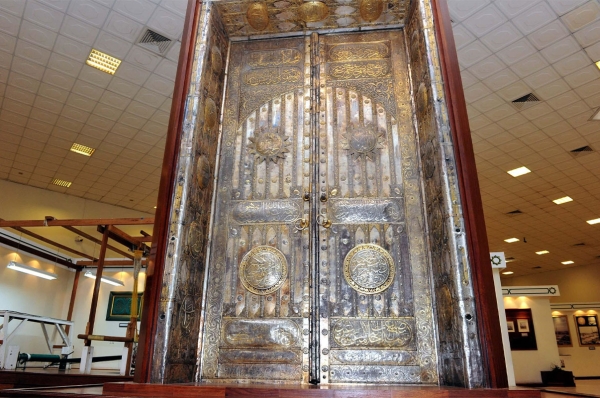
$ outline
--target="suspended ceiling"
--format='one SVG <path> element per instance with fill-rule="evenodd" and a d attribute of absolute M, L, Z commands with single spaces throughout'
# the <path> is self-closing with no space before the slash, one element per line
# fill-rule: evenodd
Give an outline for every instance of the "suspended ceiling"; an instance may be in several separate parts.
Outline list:
<path fill-rule="evenodd" d="M 600 105 L 600 72 L 593 62 L 600 60 L 600 5 L 597 0 L 449 0 L 482 192 L 490 249 L 515 258 L 509 265 L 515 276 L 581 265 L 600 264 L 600 225 L 589 225 L 585 221 L 600 217 L 600 154 L 600 122 L 588 121 Z M 179 48 L 187 0 L 0 0 L 0 178 L 145 212 L 154 212 Z M 230 18 L 230 30 L 240 36 L 303 28 L 296 15 L 287 19 L 287 8 L 299 6 L 295 1 L 270 2 L 269 25 L 261 32 L 245 24 L 241 2 L 220 1 L 225 19 Z M 330 14 L 318 29 L 353 20 L 350 27 L 395 23 L 401 19 L 402 2 L 390 2 L 380 19 L 369 22 L 362 20 L 355 0 L 328 1 Z M 84 64 L 92 47 L 124 60 L 112 77 Z M 164 54 L 153 52 L 136 43 L 146 27 L 174 41 Z M 532 92 L 541 102 L 518 109 L 510 102 Z M 97 149 L 91 158 L 68 151 L 74 141 Z M 523 165 L 533 172 L 515 179 L 505 172 Z M 69 189 L 50 184 L 54 177 L 73 182 Z M 558 206 L 552 200 L 569 195 L 574 201 Z M 593 150 L 574 154 L 569 151 L 586 146 Z M 520 240 L 514 244 L 503 242 L 512 236 Z M 10 219 L 10 214 L 0 210 L 0 217 Z M 561 261 L 572 260 L 573 265 L 561 265 Z M 547 249 L 550 254 L 534 254 Z"/>

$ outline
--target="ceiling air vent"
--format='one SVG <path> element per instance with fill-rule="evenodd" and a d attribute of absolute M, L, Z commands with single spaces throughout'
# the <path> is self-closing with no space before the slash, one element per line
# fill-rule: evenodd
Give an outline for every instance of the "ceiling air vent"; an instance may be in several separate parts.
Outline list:
<path fill-rule="evenodd" d="M 141 46 L 149 50 L 162 55 L 166 54 L 166 53 L 173 41 L 173 40 L 166 37 L 160 34 L 149 29 L 146 29 L 142 34 L 140 38 L 137 43 Z"/>
<path fill-rule="evenodd" d="M 586 145 L 587 146 L 585 146 L 571 150 L 570 152 L 573 157 L 577 157 L 579 156 L 590 152 L 594 152 L 594 151 L 591 147 Z"/>
<path fill-rule="evenodd" d="M 523 96 L 512 101 L 512 105 L 518 110 L 522 110 L 532 106 L 540 102 L 539 98 L 534 94 L 530 93 Z"/>
<path fill-rule="evenodd" d="M 523 214 L 523 212 L 518 209 L 511 211 L 505 214 L 510 215 L 514 215 Z"/>
<path fill-rule="evenodd" d="M 575 244 L 572 246 L 585 246 L 585 243 L 583 242 Z"/>

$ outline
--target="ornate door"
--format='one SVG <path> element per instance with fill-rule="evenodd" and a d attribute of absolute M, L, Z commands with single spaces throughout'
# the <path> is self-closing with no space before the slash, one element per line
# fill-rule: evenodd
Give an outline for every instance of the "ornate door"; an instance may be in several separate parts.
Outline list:
<path fill-rule="evenodd" d="M 429 270 L 425 248 L 423 204 L 404 38 L 402 31 L 323 36 L 232 43 L 221 142 L 221 149 L 202 333 L 200 379 L 214 381 L 239 381 L 433 383 L 438 383 Z"/>

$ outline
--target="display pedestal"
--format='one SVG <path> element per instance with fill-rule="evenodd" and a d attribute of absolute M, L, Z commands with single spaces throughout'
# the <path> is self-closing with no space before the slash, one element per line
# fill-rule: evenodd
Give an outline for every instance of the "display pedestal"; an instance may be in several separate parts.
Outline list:
<path fill-rule="evenodd" d="M 317 386 L 309 385 L 256 385 L 180 384 L 171 385 L 124 382 L 125 383 L 104 383 L 103 396 L 120 397 L 150 397 L 162 398 L 213 397 L 217 398 L 234 397 L 287 398 L 372 398 L 452 398 L 467 397 L 480 398 L 484 397 L 521 398 L 541 398 L 541 391 L 523 388 L 497 389 L 475 389 L 471 390 L 453 387 L 423 386 L 400 386 L 382 385 L 378 386 L 354 385 Z"/>

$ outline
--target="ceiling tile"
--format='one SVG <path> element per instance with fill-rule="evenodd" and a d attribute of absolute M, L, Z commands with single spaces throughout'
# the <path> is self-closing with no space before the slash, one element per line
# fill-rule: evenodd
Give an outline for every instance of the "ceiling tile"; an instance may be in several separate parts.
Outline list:
<path fill-rule="evenodd" d="M 492 92 L 489 88 L 482 83 L 477 83 L 464 90 L 465 99 L 471 103 L 480 99 L 488 95 Z"/>
<path fill-rule="evenodd" d="M 108 8 L 89 0 L 78 0 L 72 2 L 68 9 L 67 14 L 68 14 L 98 28 L 102 27 L 109 12 Z"/>
<path fill-rule="evenodd" d="M 8 53 L 12 53 L 15 49 L 16 44 L 17 40 L 16 38 L 7 34 L 3 33 L 0 32 L 0 50 L 5 52 Z"/>
<path fill-rule="evenodd" d="M 83 63 L 88 57 L 91 50 L 91 47 L 82 43 L 73 40 L 62 35 L 59 35 L 55 43 L 54 51 L 60 54 L 73 59 L 79 63 Z"/>
<path fill-rule="evenodd" d="M 591 64 L 591 61 L 587 54 L 583 50 L 576 53 L 555 63 L 554 68 L 557 72 L 564 76 L 565 76 Z"/>
<path fill-rule="evenodd" d="M 154 113 L 154 114 L 150 119 L 150 120 L 164 125 L 164 126 L 168 126 L 169 120 L 169 113 L 158 110 Z"/>
<path fill-rule="evenodd" d="M 123 136 L 123 137 L 132 138 L 136 135 L 139 130 L 135 128 L 125 125 L 121 123 L 116 123 L 112 129 L 111 128 L 111 133 L 114 133 Z"/>
<path fill-rule="evenodd" d="M 549 66 L 545 68 L 528 76 L 523 79 L 528 85 L 534 89 L 549 83 L 560 78 L 560 77 L 552 67 Z"/>
<path fill-rule="evenodd" d="M 153 72 L 169 80 L 174 81 L 176 76 L 177 68 L 177 64 L 167 59 L 163 59 L 158 65 Z M 499 70 L 505 66 L 498 59 L 498 64 L 503 66 Z M 489 68 L 493 69 L 492 63 L 490 60 Z"/>
<path fill-rule="evenodd" d="M 185 17 L 186 12 L 187 8 L 187 1 L 185 0 L 164 0 L 160 2 L 160 6 L 165 8 L 173 12 L 182 17 Z"/>
<path fill-rule="evenodd" d="M 123 59 L 127 54 L 131 47 L 131 43 L 110 34 L 104 31 L 102 31 L 98 36 L 94 44 L 94 48 L 119 59 Z"/>
<path fill-rule="evenodd" d="M 461 21 L 468 17 L 482 8 L 489 4 L 489 0 L 448 0 L 448 7 L 453 20 L 457 22 Z"/>
<path fill-rule="evenodd" d="M 127 1 L 119 1 L 114 4 L 113 9 L 131 18 L 140 23 L 145 24 L 148 20 L 154 11 L 157 6 L 146 0 L 129 0 Z"/>
<path fill-rule="evenodd" d="M 51 125 L 54 125 L 58 119 L 58 115 L 42 109 L 38 108 L 34 109 L 30 116 L 33 119 L 38 120 L 42 122 L 47 123 Z M 38 133 L 41 135 L 45 135 L 40 132 L 36 130 L 36 133 Z"/>
<path fill-rule="evenodd" d="M 50 134 L 54 125 L 46 123 L 33 119 L 29 119 L 26 125 L 28 127 L 27 128 L 35 130 L 46 134 Z"/>
<path fill-rule="evenodd" d="M 524 36 L 519 31 L 511 22 L 506 22 L 506 23 L 493 30 L 489 33 L 482 37 L 481 36 L 481 41 L 485 43 L 489 49 L 493 51 L 497 51 L 515 42 Z"/>
<path fill-rule="evenodd" d="M 4 32 L 12 36 L 17 36 L 19 31 L 19 27 L 21 20 L 19 17 L 0 11 L 0 31 Z"/>
<path fill-rule="evenodd" d="M 493 90 L 497 90 L 519 80 L 518 76 L 508 68 L 494 74 L 493 76 L 489 77 L 483 81 L 484 84 Z"/>
<path fill-rule="evenodd" d="M 564 80 L 573 88 L 575 88 L 585 84 L 590 83 L 596 80 L 600 79 L 600 72 L 596 66 L 592 64 L 569 75 L 565 76 Z"/>
<path fill-rule="evenodd" d="M 83 65 L 75 61 L 70 58 L 65 57 L 56 53 L 52 53 L 48 62 L 48 67 L 52 69 L 66 74 L 72 77 L 76 77 L 78 76 Z"/>
<path fill-rule="evenodd" d="M 561 116 L 557 113 L 550 113 L 532 121 L 532 123 L 541 129 L 544 129 L 549 126 L 559 123 L 564 120 L 562 116 Z"/>
<path fill-rule="evenodd" d="M 20 56 L 38 64 L 42 65 L 46 64 L 50 56 L 50 51 L 41 47 L 35 45 L 19 39 L 16 46 L 14 54 Z"/>
<path fill-rule="evenodd" d="M 529 56 L 534 54 L 537 50 L 532 46 L 526 38 L 524 38 L 497 52 L 497 54 L 503 61 L 509 65 L 511 65 Z"/>
<path fill-rule="evenodd" d="M 75 93 L 71 93 L 65 103 L 69 105 L 85 111 L 87 112 L 91 112 L 95 106 L 95 102 L 93 100 L 84 97 Z"/>
<path fill-rule="evenodd" d="M 93 127 L 95 127 L 101 130 L 107 131 L 111 131 L 110 130 L 115 123 L 112 121 L 108 119 L 92 114 L 89 118 L 87 122 L 87 124 Z"/>
<path fill-rule="evenodd" d="M 491 4 L 468 18 L 463 23 L 463 25 L 476 36 L 480 37 L 491 31 L 502 24 L 507 20 L 503 13 L 498 10 L 493 4 Z"/>
<path fill-rule="evenodd" d="M 64 20 L 59 33 L 74 40 L 81 42 L 87 46 L 91 46 L 94 42 L 100 30 L 97 28 L 85 22 L 67 15 Z"/>
<path fill-rule="evenodd" d="M 591 45 L 599 41 L 600 41 L 600 21 L 597 21 L 576 32 L 574 36 L 581 45 L 582 47 L 586 47 Z"/>
<path fill-rule="evenodd" d="M 117 93 L 128 98 L 133 98 L 136 94 L 140 87 L 140 86 L 132 83 L 123 79 L 117 77 L 113 77 L 108 87 L 110 91 Z"/>
<path fill-rule="evenodd" d="M 546 101 L 570 90 L 569 85 L 562 79 L 556 80 L 541 87 L 536 90 L 537 95 L 538 94 L 539 98 Z"/>
<path fill-rule="evenodd" d="M 118 120 L 123 111 L 121 109 L 117 109 L 111 106 L 101 103 L 99 103 L 95 108 L 93 112 L 94 112 L 95 115 L 98 115 L 111 120 L 114 121 Z"/>
<path fill-rule="evenodd" d="M 8 84 L 22 89 L 28 91 L 32 93 L 36 93 L 40 85 L 39 81 L 31 77 L 19 74 L 13 71 L 9 77 Z"/>
<path fill-rule="evenodd" d="M 79 79 L 97 86 L 94 90 L 98 90 L 98 88 L 106 88 L 113 79 L 112 75 L 111 75 L 89 66 L 84 66 L 79 75 Z"/>
<path fill-rule="evenodd" d="M 136 66 L 141 67 L 150 71 L 153 71 L 160 62 L 161 58 L 156 55 L 137 46 L 133 46 L 131 50 L 125 59 L 127 61 Z"/>
<path fill-rule="evenodd" d="M 543 103 L 536 105 L 529 108 L 521 112 L 522 115 L 531 120 L 536 119 L 547 114 L 552 112 L 553 111 L 551 107 L 544 103 Z"/>
<path fill-rule="evenodd" d="M 35 100 L 36 96 L 35 94 L 21 89 L 13 86 L 7 86 L 4 94 L 8 98 L 10 98 L 28 105 L 34 105 Z"/>
<path fill-rule="evenodd" d="M 23 13 L 26 3 L 25 1 L 21 0 L 2 0 L 4 1 L 0 1 L 0 9 L 1 9 L 10 13 L 17 16 L 21 17 Z"/>
<path fill-rule="evenodd" d="M 45 70 L 43 66 L 34 63 L 23 58 L 18 57 L 14 57 L 12 64 L 13 70 L 18 70 L 20 74 L 22 74 L 36 80 L 41 80 Z"/>
<path fill-rule="evenodd" d="M 557 16 L 554 12 L 545 2 L 541 2 L 526 10 L 521 12 L 513 18 L 513 23 L 520 29 L 523 34 L 528 34 L 533 32 L 537 29 L 549 23 L 557 18 Z M 529 3 L 528 1 L 520 3 Z"/>
<path fill-rule="evenodd" d="M 600 61 L 600 41 L 593 45 L 586 48 L 585 51 L 592 60 L 594 62 Z"/>
<path fill-rule="evenodd" d="M 561 18 L 567 27 L 573 32 L 574 32 L 588 25 L 598 19 L 600 15 L 600 7 L 596 1 L 588 1 L 588 2 L 568 13 Z"/>
<path fill-rule="evenodd" d="M 566 106 L 558 110 L 558 113 L 565 118 L 580 114 L 584 112 L 589 112 L 589 106 L 583 101 L 577 101 L 579 102 L 570 103 Z"/>
<path fill-rule="evenodd" d="M 126 111 L 133 114 L 146 119 L 150 118 L 154 113 L 155 112 L 155 108 L 150 107 L 142 103 L 136 101 L 132 101 L 130 105 L 127 107 Z"/>
<path fill-rule="evenodd" d="M 581 49 L 571 35 L 561 40 L 542 50 L 541 49 L 541 53 L 549 62 L 553 63 L 574 53 Z"/>
<path fill-rule="evenodd" d="M 534 46 L 540 50 L 557 41 L 569 35 L 570 32 L 558 18 L 550 23 L 529 34 L 528 38 Z"/>
<path fill-rule="evenodd" d="M 174 62 L 178 62 L 179 58 L 181 43 L 182 42 L 178 41 L 174 43 L 173 43 L 167 53 L 166 57 L 170 60 Z M 0 40 L 0 48 L 1 46 L 1 38 Z"/>
<path fill-rule="evenodd" d="M 182 31 L 181 27 L 184 23 L 184 18 L 173 13 L 161 7 L 157 7 L 153 14 L 147 23 L 147 26 L 159 33 L 160 33 L 172 39 L 177 39 Z"/>
<path fill-rule="evenodd" d="M 145 119 L 127 112 L 124 112 L 119 119 L 119 123 L 121 123 L 133 128 L 138 129 L 139 129 L 144 125 L 145 121 Z"/>
<path fill-rule="evenodd" d="M 515 127 L 523 124 L 528 122 L 528 120 L 520 114 L 516 113 L 498 121 L 497 124 L 503 128 L 509 130 L 513 129 Z"/>
<path fill-rule="evenodd" d="M 81 110 L 81 109 L 73 107 L 67 105 L 63 109 L 60 115 L 80 122 L 85 123 L 85 122 L 89 116 L 89 113 Z"/>
<path fill-rule="evenodd" d="M 596 94 L 600 93 L 600 80 L 596 80 L 592 82 L 578 87 L 575 90 L 582 98 L 586 98 Z"/>
<path fill-rule="evenodd" d="M 527 85 L 520 81 L 519 81 L 501 89 L 497 91 L 498 96 L 499 95 L 508 102 L 510 102 L 514 100 L 530 93 L 531 89 Z"/>
<path fill-rule="evenodd" d="M 115 74 L 115 76 L 141 86 L 151 74 L 150 72 L 134 66 L 127 62 L 122 62 Z"/>
<path fill-rule="evenodd" d="M 134 98 L 138 101 L 144 103 L 153 107 L 158 107 L 166 100 L 166 96 L 160 95 L 155 92 L 142 87 Z"/>
<path fill-rule="evenodd" d="M 125 109 L 131 101 L 129 98 L 120 95 L 107 90 L 103 94 L 99 101 L 104 104 L 116 107 L 120 109 Z"/>
<path fill-rule="evenodd" d="M 104 29 L 114 35 L 126 40 L 133 44 L 140 34 L 143 27 L 143 25 L 132 20 L 118 13 L 119 12 L 112 11 L 109 15 L 106 22 Z"/>
<path fill-rule="evenodd" d="M 64 14 L 58 10 L 46 6 L 34 0 L 28 0 L 24 13 L 24 18 L 41 26 L 56 32 L 58 32 L 60 28 Z"/>
<path fill-rule="evenodd" d="M 173 91 L 174 86 L 172 81 L 167 80 L 157 75 L 152 74 L 147 80 L 143 86 L 158 93 L 165 95 L 171 95 Z"/>
<path fill-rule="evenodd" d="M 61 73 L 52 69 L 46 69 L 46 70 L 42 79 L 43 82 L 59 87 L 66 90 L 71 90 L 74 84 L 76 79 L 70 76 Z"/>
<path fill-rule="evenodd" d="M 526 10 L 539 2 L 541 0 L 529 0 L 525 1 L 519 0 L 503 0 L 495 3 L 498 8 L 507 16 L 510 18 L 513 18 L 521 14 Z"/>
<path fill-rule="evenodd" d="M 49 30 L 27 21 L 23 21 L 20 28 L 19 38 L 30 42 L 45 48 L 51 50 L 58 35 L 58 34 Z"/>
<path fill-rule="evenodd" d="M 536 53 L 522 60 L 517 62 L 510 67 L 515 72 L 521 77 L 525 77 L 544 68 L 548 66 L 548 62 L 541 56 L 539 52 Z"/>

